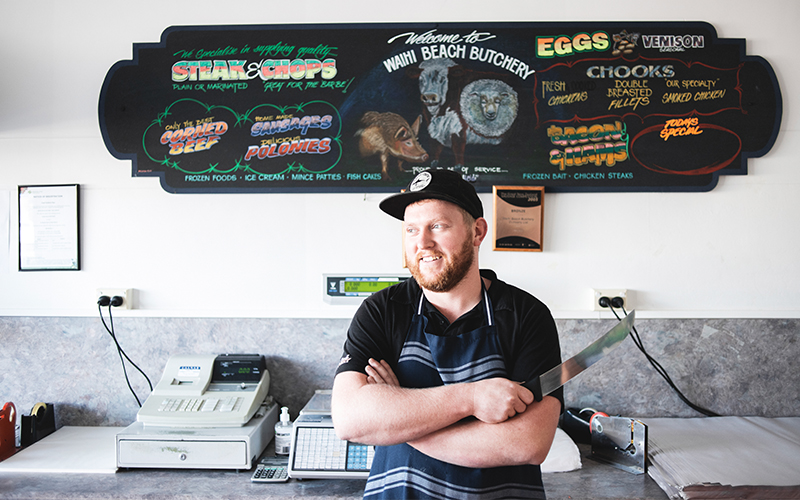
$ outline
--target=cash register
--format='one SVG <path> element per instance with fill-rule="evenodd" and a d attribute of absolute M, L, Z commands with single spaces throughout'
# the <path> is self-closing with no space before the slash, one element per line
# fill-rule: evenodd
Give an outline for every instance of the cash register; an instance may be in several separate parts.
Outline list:
<path fill-rule="evenodd" d="M 116 435 L 117 468 L 163 468 L 250 469 L 274 436 L 274 426 L 278 419 L 278 405 L 268 394 L 270 380 L 264 356 L 255 354 L 223 354 L 219 355 L 177 355 L 169 358 L 160 381 L 140 409 L 135 422 Z"/>

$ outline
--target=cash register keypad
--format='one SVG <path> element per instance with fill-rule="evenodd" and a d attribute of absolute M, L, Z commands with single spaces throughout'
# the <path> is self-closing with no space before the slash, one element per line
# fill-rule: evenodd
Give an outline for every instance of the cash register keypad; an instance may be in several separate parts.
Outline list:
<path fill-rule="evenodd" d="M 229 397 L 227 398 L 183 399 L 179 398 L 167 398 L 163 399 L 158 409 L 159 412 L 184 412 L 182 411 L 194 412 L 198 411 L 205 412 L 217 411 L 222 412 L 230 412 L 240 410 L 244 398 L 238 397 Z"/>

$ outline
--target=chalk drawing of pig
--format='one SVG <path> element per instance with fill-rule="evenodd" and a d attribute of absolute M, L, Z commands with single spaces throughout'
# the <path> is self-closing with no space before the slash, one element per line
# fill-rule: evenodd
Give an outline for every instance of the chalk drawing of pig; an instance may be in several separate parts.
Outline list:
<path fill-rule="evenodd" d="M 361 119 L 362 127 L 355 134 L 359 141 L 359 150 L 362 157 L 367 157 L 379 155 L 382 168 L 382 180 L 391 180 L 390 163 L 390 158 L 394 158 L 396 162 L 392 162 L 398 171 L 404 171 L 403 162 L 418 163 L 427 162 L 429 156 L 418 142 L 418 134 L 421 117 L 417 117 L 413 125 L 409 125 L 405 119 L 396 113 L 388 112 L 382 113 L 371 111 L 365 113 Z"/>

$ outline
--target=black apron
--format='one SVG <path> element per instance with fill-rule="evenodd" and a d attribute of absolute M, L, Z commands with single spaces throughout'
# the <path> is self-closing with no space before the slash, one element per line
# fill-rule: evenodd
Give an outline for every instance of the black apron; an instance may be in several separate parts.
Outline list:
<path fill-rule="evenodd" d="M 364 494 L 364 499 L 461 499 L 468 500 L 545 498 L 539 466 L 531 465 L 498 467 L 485 469 L 463 467 L 436 460 L 404 444 L 377 448 Z M 506 367 L 494 320 L 492 304 L 484 288 L 482 306 L 485 312 L 485 325 L 475 330 L 448 337 L 427 333 L 428 319 L 422 314 L 424 297 L 421 292 L 419 304 L 406 337 L 397 365 L 396 374 L 401 386 L 411 388 L 423 388 L 455 383 L 469 382 L 496 377 L 507 377 Z"/>

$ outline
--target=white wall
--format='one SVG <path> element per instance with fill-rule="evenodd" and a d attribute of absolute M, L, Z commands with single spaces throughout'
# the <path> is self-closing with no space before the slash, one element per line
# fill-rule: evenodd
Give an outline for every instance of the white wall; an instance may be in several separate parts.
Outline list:
<path fill-rule="evenodd" d="M 481 251 L 481 267 L 492 267 L 504 279 L 535 293 L 561 318 L 593 317 L 591 288 L 628 288 L 640 316 L 649 317 L 800 317 L 800 233 L 796 219 L 800 211 L 800 171 L 790 145 L 800 142 L 796 105 L 800 89 L 794 32 L 800 20 L 800 3 L 793 0 L 676 0 L 646 3 L 639 0 L 550 2 L 499 0 L 491 2 L 410 0 L 386 6 L 377 2 L 266 1 L 116 2 L 42 0 L 4 3 L 0 34 L 0 204 L 8 199 L 9 236 L 0 229 L 0 247 L 10 246 L 5 258 L 0 250 L 0 315 L 90 316 L 96 314 L 96 287 L 136 288 L 138 309 L 119 315 L 217 317 L 350 317 L 353 307 L 327 305 L 321 300 L 323 272 L 400 273 L 400 225 L 376 208 L 383 194 L 324 194 L 171 195 L 163 191 L 156 178 L 131 178 L 131 162 L 115 160 L 104 148 L 97 119 L 98 94 L 107 70 L 117 61 L 131 59 L 133 42 L 157 42 L 165 28 L 172 25 L 444 21 L 708 21 L 723 38 L 747 38 L 747 54 L 764 56 L 776 71 L 783 95 L 783 119 L 777 143 L 765 157 L 750 160 L 747 176 L 723 176 L 715 190 L 705 193 L 547 194 L 544 253 Z M 17 184 L 80 183 L 82 187 L 82 270 L 78 272 L 17 272 Z M 491 221 L 491 195 L 481 196 Z"/>

